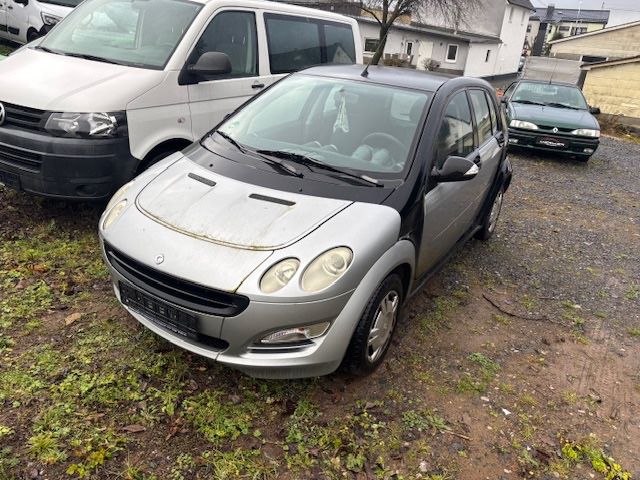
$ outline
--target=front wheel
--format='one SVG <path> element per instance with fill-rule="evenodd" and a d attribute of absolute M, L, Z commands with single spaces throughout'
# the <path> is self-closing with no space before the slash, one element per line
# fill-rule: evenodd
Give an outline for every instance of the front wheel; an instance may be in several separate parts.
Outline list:
<path fill-rule="evenodd" d="M 372 295 L 357 325 L 343 362 L 344 368 L 351 373 L 357 375 L 365 375 L 374 371 L 382 362 L 388 350 L 397 322 L 403 298 L 403 287 L 399 275 L 391 274 L 384 280 Z"/>
<path fill-rule="evenodd" d="M 500 187 L 495 197 L 491 208 L 484 217 L 482 221 L 480 230 L 476 233 L 475 237 L 484 241 L 488 240 L 493 234 L 497 225 L 498 219 L 500 214 L 503 201 L 504 191 L 503 187 Z"/>

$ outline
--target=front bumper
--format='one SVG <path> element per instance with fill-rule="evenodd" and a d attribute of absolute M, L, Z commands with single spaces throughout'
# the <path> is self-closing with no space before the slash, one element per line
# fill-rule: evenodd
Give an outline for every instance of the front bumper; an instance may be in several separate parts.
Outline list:
<path fill-rule="evenodd" d="M 138 161 L 130 153 L 128 138 L 104 139 L 97 140 L 54 137 L 42 132 L 32 131 L 15 128 L 0 127 L 0 181 L 12 188 L 44 196 L 65 199 L 98 200 L 108 199 L 117 188 L 133 177 Z"/>
<path fill-rule="evenodd" d="M 578 137 L 567 135 L 549 133 L 509 128 L 509 147 L 519 147 L 544 151 L 561 153 L 569 155 L 590 156 L 595 152 L 599 144 L 599 139 L 595 138 Z"/>

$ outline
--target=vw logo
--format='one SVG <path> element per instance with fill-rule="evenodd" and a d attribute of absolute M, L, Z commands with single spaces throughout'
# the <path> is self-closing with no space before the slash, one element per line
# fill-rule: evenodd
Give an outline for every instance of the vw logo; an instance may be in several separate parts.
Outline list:
<path fill-rule="evenodd" d="M 552 130 L 553 133 L 557 133 L 558 132 L 558 128 L 556 127 L 555 126 Z"/>
<path fill-rule="evenodd" d="M 163 263 L 164 259 L 165 259 L 163 254 L 160 254 L 155 257 L 155 263 L 159 265 L 159 264 Z"/>
<path fill-rule="evenodd" d="M 1 126 L 4 122 L 6 118 L 6 111 L 4 106 L 1 102 L 0 104 L 0 124 Z"/>

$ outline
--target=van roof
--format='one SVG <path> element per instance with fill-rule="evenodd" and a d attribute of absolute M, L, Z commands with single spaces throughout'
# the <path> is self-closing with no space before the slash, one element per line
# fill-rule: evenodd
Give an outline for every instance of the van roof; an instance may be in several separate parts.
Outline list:
<path fill-rule="evenodd" d="M 299 14 L 307 16 L 311 16 L 317 18 L 328 18 L 347 23 L 355 23 L 355 20 L 340 14 L 332 12 L 274 1 L 258 0 L 190 0 L 202 4 L 217 3 L 221 7 L 241 7 L 270 10 L 286 13 Z"/>

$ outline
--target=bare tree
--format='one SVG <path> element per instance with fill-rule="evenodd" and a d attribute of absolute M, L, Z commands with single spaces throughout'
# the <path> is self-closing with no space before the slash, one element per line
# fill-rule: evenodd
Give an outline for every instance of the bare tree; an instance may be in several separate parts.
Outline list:
<path fill-rule="evenodd" d="M 414 16 L 420 19 L 430 16 L 438 16 L 448 21 L 449 26 L 457 30 L 460 26 L 464 25 L 483 0 L 363 0 L 361 9 L 369 14 L 378 22 L 380 29 L 378 46 L 370 64 L 377 65 L 383 53 L 389 30 L 398 19 L 404 16 Z"/>

